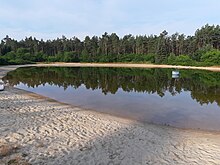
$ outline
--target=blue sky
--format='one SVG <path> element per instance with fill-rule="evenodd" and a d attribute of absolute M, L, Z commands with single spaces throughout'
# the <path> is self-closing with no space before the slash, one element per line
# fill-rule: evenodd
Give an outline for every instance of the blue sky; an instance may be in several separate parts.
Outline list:
<path fill-rule="evenodd" d="M 220 0 L 140 0 L 0 0 L 0 40 L 7 34 L 11 37 L 19 40 L 31 35 L 38 38 L 49 39 L 60 37 L 64 35 L 69 38 L 70 37 L 76 36 L 82 39 L 87 35 L 91 36 L 96 35 L 100 36 L 105 32 L 111 33 L 115 32 L 120 36 L 127 34 L 139 35 L 148 34 L 158 34 L 164 30 L 167 30 L 171 34 L 177 32 L 184 33 L 188 35 L 193 35 L 196 29 L 199 28 L 207 23 L 211 24 L 220 24 L 220 14 L 219 10 L 220 6 Z"/>

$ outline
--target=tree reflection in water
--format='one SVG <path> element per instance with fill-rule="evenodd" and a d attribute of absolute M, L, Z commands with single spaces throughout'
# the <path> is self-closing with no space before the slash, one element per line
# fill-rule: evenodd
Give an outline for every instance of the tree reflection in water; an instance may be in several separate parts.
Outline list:
<path fill-rule="evenodd" d="M 215 102 L 220 106 L 220 73 L 216 72 L 196 70 L 180 70 L 181 75 L 179 79 L 172 79 L 171 73 L 172 69 L 151 69 L 129 68 L 106 68 L 84 67 L 31 67 L 29 68 L 20 68 L 14 71 L 10 72 L 5 76 L 3 80 L 8 80 L 11 85 L 17 85 L 21 83 L 34 88 L 47 83 L 51 85 L 56 85 L 65 89 L 70 86 L 74 88 L 79 88 L 83 83 L 87 89 L 101 89 L 103 94 L 107 95 L 108 93 L 115 94 L 119 88 L 126 92 L 142 92 L 150 94 L 156 93 L 162 98 L 168 90 L 173 97 L 183 91 L 190 91 L 192 99 L 194 99 L 202 105 Z"/>

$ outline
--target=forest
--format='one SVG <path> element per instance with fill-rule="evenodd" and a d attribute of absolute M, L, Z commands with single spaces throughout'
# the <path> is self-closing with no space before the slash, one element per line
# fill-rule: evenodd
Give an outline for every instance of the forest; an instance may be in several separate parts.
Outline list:
<path fill-rule="evenodd" d="M 158 35 L 142 35 L 134 36 L 130 34 L 124 36 L 120 38 L 116 33 L 108 34 L 106 31 L 101 37 L 95 36 L 91 37 L 87 35 L 83 41 L 76 37 L 69 38 L 69 39 L 64 36 L 53 40 L 39 40 L 31 36 L 19 41 L 11 38 L 7 35 L 4 39 L 1 40 L 0 47 L 0 65 L 4 65 L 23 64 L 41 62 L 114 62 L 137 63 L 150 63 L 161 64 L 182 65 L 205 66 L 220 65 L 220 25 L 212 25 L 206 24 L 206 25 L 196 30 L 194 36 L 185 36 L 187 35 L 177 33 L 169 35 L 167 31 L 165 30 Z"/>

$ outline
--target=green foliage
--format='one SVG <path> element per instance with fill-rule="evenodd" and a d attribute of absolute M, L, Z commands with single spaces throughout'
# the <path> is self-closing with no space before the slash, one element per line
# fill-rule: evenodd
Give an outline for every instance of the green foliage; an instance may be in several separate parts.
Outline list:
<path fill-rule="evenodd" d="M 212 47 L 209 45 L 206 46 L 199 49 L 192 55 L 192 59 L 196 61 L 201 61 L 201 56 L 207 52 L 212 50 Z"/>
<path fill-rule="evenodd" d="M 0 65 L 8 65 L 9 64 L 8 60 L 7 60 L 3 57 L 0 56 Z"/>
<path fill-rule="evenodd" d="M 5 56 L 2 57 L 6 58 L 4 59 L 8 61 L 12 59 L 16 59 L 16 53 L 14 51 L 10 51 L 12 52 L 8 52 Z"/>
<path fill-rule="evenodd" d="M 19 59 L 23 60 L 26 61 L 24 60 L 30 61 L 34 61 L 35 60 L 33 56 L 30 55 L 30 49 L 24 48 L 18 48 L 16 54 L 16 58 Z"/>
<path fill-rule="evenodd" d="M 194 36 L 187 36 L 177 33 L 170 35 L 165 30 L 158 35 L 142 36 L 134 36 L 130 34 L 126 35 L 121 38 L 115 33 L 109 34 L 106 31 L 101 37 L 94 36 L 92 37 L 86 36 L 84 40 L 82 41 L 75 37 L 69 39 L 63 36 L 54 40 L 49 40 L 45 41 L 30 37 L 26 37 L 25 40 L 17 41 L 7 36 L 0 42 L 0 65 L 13 64 L 40 62 L 119 62 L 142 63 L 148 63 L 180 65 L 194 65 L 198 66 L 215 65 L 219 65 L 219 60 L 218 53 L 212 51 L 214 50 L 220 50 L 220 25 L 212 26 L 207 24 L 196 31 Z"/>
<path fill-rule="evenodd" d="M 201 61 L 208 65 L 220 65 L 220 51 L 215 49 L 212 50 L 207 52 L 201 56 Z"/>
<path fill-rule="evenodd" d="M 42 62 L 46 60 L 45 56 L 41 50 L 39 53 L 38 51 L 35 55 L 35 61 L 38 62 Z"/>
<path fill-rule="evenodd" d="M 34 63 L 32 62 L 36 61 L 35 56 L 31 56 L 29 52 L 28 54 L 28 49 L 20 48 L 16 51 L 18 52 L 11 51 L 7 53 L 3 56 L 0 57 L 0 65 L 10 65 L 23 64 Z"/>
<path fill-rule="evenodd" d="M 58 61 L 56 57 L 54 56 L 50 56 L 48 57 L 47 58 L 47 62 L 57 62 Z"/>
<path fill-rule="evenodd" d="M 173 54 L 171 54 L 168 58 L 168 64 L 173 65 L 184 65 L 186 66 L 195 65 L 195 61 L 192 60 L 188 55 L 184 55 L 176 56 Z"/>
<path fill-rule="evenodd" d="M 66 62 L 79 62 L 79 59 L 76 53 L 74 52 L 65 52 L 64 55 L 63 61 Z"/>
<path fill-rule="evenodd" d="M 181 56 L 177 56 L 175 60 L 176 62 L 176 64 L 181 65 L 189 65 L 187 66 L 191 65 L 194 65 L 194 62 L 189 56 L 185 55 L 179 55 Z"/>
<path fill-rule="evenodd" d="M 114 61 L 119 62 L 124 62 L 143 63 L 148 62 L 153 63 L 155 60 L 155 54 L 127 54 L 125 55 L 119 55 L 117 59 L 117 61 L 114 59 L 112 59 L 113 63 Z"/>
<path fill-rule="evenodd" d="M 90 60 L 89 53 L 85 48 L 82 52 L 80 59 L 82 62 L 89 62 Z"/>
<path fill-rule="evenodd" d="M 176 59 L 176 57 L 174 53 L 171 53 L 169 57 L 168 56 L 168 60 L 167 63 L 171 65 L 175 65 Z"/>
<path fill-rule="evenodd" d="M 22 64 L 20 65 L 25 64 L 29 64 L 34 63 L 28 60 L 18 59 L 14 59 L 16 60 L 11 60 L 10 59 L 9 64 L 13 65 Z"/>

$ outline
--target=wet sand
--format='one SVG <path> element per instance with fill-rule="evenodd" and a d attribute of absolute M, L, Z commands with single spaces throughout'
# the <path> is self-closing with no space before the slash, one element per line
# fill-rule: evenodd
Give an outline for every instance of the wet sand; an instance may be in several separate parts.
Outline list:
<path fill-rule="evenodd" d="M 134 121 L 120 118 L 59 103 L 44 97 L 10 87 L 6 87 L 6 91 L 0 92 L 0 164 L 5 164 L 11 160 L 17 160 L 24 163 L 39 164 L 134 164 L 220 164 L 220 132 L 210 132 L 206 131 L 178 129 L 170 127 L 148 124 L 144 124 Z M 110 66 L 105 64 L 62 64 L 51 64 L 57 66 L 99 66 L 101 65 Z M 4 76 L 5 73 L 21 66 L 12 66 L 8 67 L 0 67 L 0 76 Z M 8 147 L 9 151 L 5 154 L 1 154 Z M 220 68 L 214 68 L 214 70 L 220 71 Z M 115 64 L 109 64 L 113 67 Z M 131 64 L 126 65 L 128 68 Z M 137 64 L 138 66 L 143 64 Z"/>

